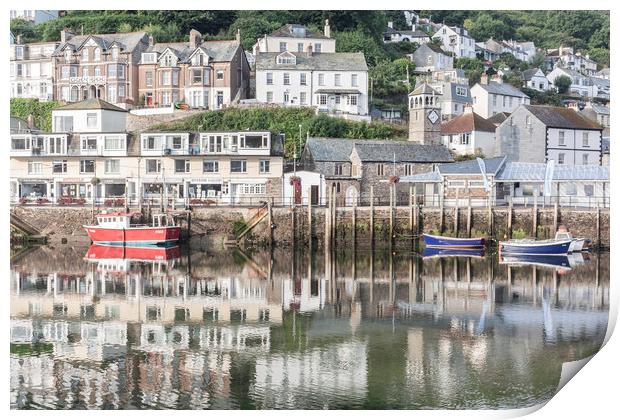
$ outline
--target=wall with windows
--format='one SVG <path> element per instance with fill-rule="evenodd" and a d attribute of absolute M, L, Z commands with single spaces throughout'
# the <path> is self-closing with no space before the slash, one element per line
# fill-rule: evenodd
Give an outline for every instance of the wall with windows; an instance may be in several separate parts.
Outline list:
<path fill-rule="evenodd" d="M 85 110 L 67 110 L 57 109 L 52 112 L 52 131 L 57 132 L 123 132 L 126 128 L 126 112 L 105 110 L 101 109 Z"/>

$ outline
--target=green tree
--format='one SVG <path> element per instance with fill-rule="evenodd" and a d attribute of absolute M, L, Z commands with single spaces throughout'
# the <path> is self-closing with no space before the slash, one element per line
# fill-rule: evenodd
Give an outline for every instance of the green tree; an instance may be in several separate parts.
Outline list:
<path fill-rule="evenodd" d="M 248 50 L 252 50 L 252 46 L 257 42 L 257 39 L 263 37 L 264 35 L 272 32 L 280 27 L 279 23 L 270 21 L 262 17 L 240 17 L 230 26 L 229 33 L 230 38 L 234 37 L 238 28 L 240 31 L 241 39 L 241 43 L 244 49 Z"/>
<path fill-rule="evenodd" d="M 35 126 L 44 131 L 50 132 L 52 128 L 52 118 L 51 111 L 61 105 L 55 101 L 41 102 L 37 99 L 15 98 L 10 98 L 10 116 L 17 117 L 26 120 L 30 114 L 33 116 Z"/>
<path fill-rule="evenodd" d="M 335 33 L 336 45 L 336 52 L 363 52 L 365 56 L 366 60 L 369 65 L 373 66 L 387 58 L 386 54 L 377 41 L 371 36 L 365 34 L 361 31 L 357 30 L 356 31 L 346 32 L 339 32 Z"/>
<path fill-rule="evenodd" d="M 513 33 L 511 28 L 507 24 L 500 20 L 495 18 L 489 14 L 485 13 L 481 13 L 472 22 L 469 32 L 472 37 L 478 40 L 486 40 L 490 38 L 499 39 L 509 39 Z"/>
<path fill-rule="evenodd" d="M 554 79 L 554 85 L 556 88 L 558 93 L 562 94 L 566 94 L 569 90 L 571 85 L 572 85 L 572 81 L 570 77 L 562 75 L 563 76 L 559 76 Z"/>

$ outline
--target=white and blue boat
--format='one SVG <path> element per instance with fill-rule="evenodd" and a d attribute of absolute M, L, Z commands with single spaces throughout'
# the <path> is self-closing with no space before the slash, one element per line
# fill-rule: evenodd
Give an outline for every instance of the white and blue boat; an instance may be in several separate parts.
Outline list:
<path fill-rule="evenodd" d="M 435 235 L 423 234 L 423 237 L 426 247 L 431 248 L 463 249 L 470 249 L 483 248 L 485 244 L 485 238 L 462 238 L 439 236 Z"/>
<path fill-rule="evenodd" d="M 545 240 L 523 239 L 516 240 L 500 241 L 499 244 L 499 250 L 500 254 L 521 255 L 567 255 L 571 250 L 572 239 L 563 239 L 559 240 L 553 239 Z"/>

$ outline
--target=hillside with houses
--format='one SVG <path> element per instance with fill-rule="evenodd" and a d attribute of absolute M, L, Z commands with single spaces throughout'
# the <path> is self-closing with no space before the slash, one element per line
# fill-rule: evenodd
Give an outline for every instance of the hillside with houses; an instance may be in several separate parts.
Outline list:
<path fill-rule="evenodd" d="M 477 157 L 504 157 L 512 162 L 589 166 L 608 165 L 610 145 L 609 15 L 602 12 L 579 11 L 517 12 L 458 12 L 410 11 L 261 11 L 254 13 L 218 11 L 62 12 L 44 21 L 29 18 L 37 13 L 14 14 L 11 25 L 11 62 L 12 164 L 21 169 L 12 178 L 13 197 L 94 199 L 161 194 L 164 189 L 184 201 L 214 197 L 229 203 L 248 198 L 273 197 L 283 200 L 311 199 L 305 185 L 318 174 L 322 190 L 331 184 L 342 199 L 352 202 L 373 185 L 435 171 L 437 165 Z M 287 182 L 300 184 L 301 191 L 287 197 Z M 514 181 L 507 194 L 526 194 L 518 182 Z M 318 166 L 311 148 L 315 146 L 326 160 Z M 89 183 L 102 173 L 105 180 L 100 188 Z M 591 184 L 574 192 L 587 197 Z M 297 168 L 305 170 L 308 180 L 298 177 Z"/>

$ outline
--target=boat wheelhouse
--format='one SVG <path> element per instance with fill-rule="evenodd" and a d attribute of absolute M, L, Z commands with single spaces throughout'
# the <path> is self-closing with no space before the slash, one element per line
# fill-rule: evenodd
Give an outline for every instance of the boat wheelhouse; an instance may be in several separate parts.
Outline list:
<path fill-rule="evenodd" d="M 153 215 L 153 222 L 152 226 L 131 224 L 132 213 L 101 213 L 96 215 L 97 225 L 85 225 L 84 227 L 91 240 L 96 244 L 137 246 L 158 245 L 170 244 L 178 241 L 180 237 L 180 226 L 172 224 L 171 218 L 165 214 L 159 214 Z"/>

